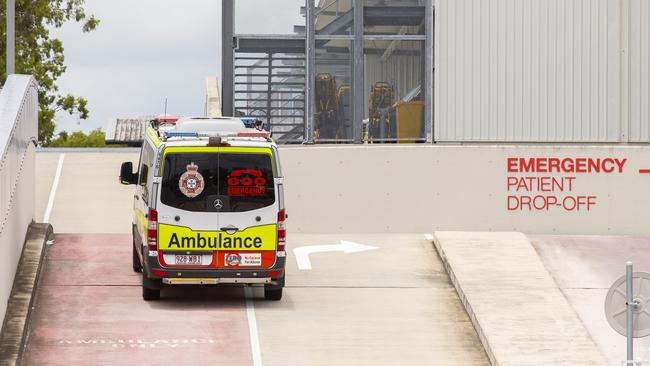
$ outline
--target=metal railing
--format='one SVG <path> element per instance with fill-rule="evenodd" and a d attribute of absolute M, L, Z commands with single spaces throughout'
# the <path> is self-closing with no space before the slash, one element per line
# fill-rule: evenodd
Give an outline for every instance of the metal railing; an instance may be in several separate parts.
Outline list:
<path fill-rule="evenodd" d="M 10 75 L 0 93 L 0 282 L 0 319 L 4 319 L 8 298 L 12 288 L 13 281 L 22 250 L 28 226 L 34 219 L 35 149 L 37 143 L 38 107 L 37 84 L 32 76 Z"/>
<path fill-rule="evenodd" d="M 304 134 L 305 114 L 305 92 L 304 88 L 305 82 L 304 55 L 287 53 L 267 53 L 263 54 L 241 53 L 236 53 L 234 67 L 235 71 L 234 110 L 246 116 L 260 118 L 279 142 L 302 142 Z"/>

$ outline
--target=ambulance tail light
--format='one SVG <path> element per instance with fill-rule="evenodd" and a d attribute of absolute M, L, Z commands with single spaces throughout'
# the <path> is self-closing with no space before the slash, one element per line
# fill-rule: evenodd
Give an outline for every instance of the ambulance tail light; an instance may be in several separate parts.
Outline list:
<path fill-rule="evenodd" d="M 277 224 L 277 251 L 285 251 L 286 239 L 286 233 L 285 218 L 286 220 L 285 209 L 278 211 Z"/>
<path fill-rule="evenodd" d="M 149 209 L 148 218 L 148 228 L 147 232 L 148 232 L 147 238 L 148 250 L 151 251 L 157 251 L 158 223 L 158 215 L 157 211 L 153 209 Z"/>
<path fill-rule="evenodd" d="M 270 271 L 267 273 L 268 277 L 277 277 L 281 275 L 282 273 L 282 271 L 280 270 L 276 271 Z"/>
<path fill-rule="evenodd" d="M 155 269 L 152 272 L 153 276 L 158 277 L 166 277 L 167 273 L 165 270 L 161 270 Z"/>

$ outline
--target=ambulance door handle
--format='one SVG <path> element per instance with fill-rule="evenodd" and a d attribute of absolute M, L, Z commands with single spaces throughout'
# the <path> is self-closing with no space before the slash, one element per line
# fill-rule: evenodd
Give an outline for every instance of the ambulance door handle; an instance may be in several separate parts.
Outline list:
<path fill-rule="evenodd" d="M 239 229 L 233 226 L 229 226 L 227 227 L 221 227 L 220 230 L 223 231 L 227 232 L 227 233 L 232 235 L 233 234 L 239 231 Z"/>
<path fill-rule="evenodd" d="M 137 200 L 139 200 L 139 196 L 138 195 L 134 195 L 134 198 Z"/>

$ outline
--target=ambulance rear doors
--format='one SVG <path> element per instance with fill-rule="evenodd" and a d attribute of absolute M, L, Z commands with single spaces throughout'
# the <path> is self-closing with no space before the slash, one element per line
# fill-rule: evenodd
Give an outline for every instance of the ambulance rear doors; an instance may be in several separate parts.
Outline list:
<path fill-rule="evenodd" d="M 273 267 L 276 258 L 277 224 L 281 196 L 275 180 L 279 172 L 273 150 L 269 147 L 168 147 L 163 151 L 161 186 L 158 205 L 158 236 L 159 258 L 162 267 L 173 268 L 236 269 L 241 268 L 252 269 Z"/>

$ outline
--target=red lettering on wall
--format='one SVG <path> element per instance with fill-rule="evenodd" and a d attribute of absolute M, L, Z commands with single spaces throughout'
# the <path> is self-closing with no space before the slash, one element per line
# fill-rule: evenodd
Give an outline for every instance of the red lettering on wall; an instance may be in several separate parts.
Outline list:
<path fill-rule="evenodd" d="M 628 158 L 605 157 L 596 158 L 580 157 L 525 157 L 506 157 L 507 173 L 507 186 L 506 207 L 508 211 L 546 211 L 557 209 L 569 212 L 588 212 L 598 205 L 598 196 L 591 194 L 585 194 L 576 188 L 585 189 L 581 185 L 577 186 L 577 179 L 586 174 L 623 174 Z M 645 170 L 641 169 L 640 173 L 650 173 L 650 169 Z"/>

